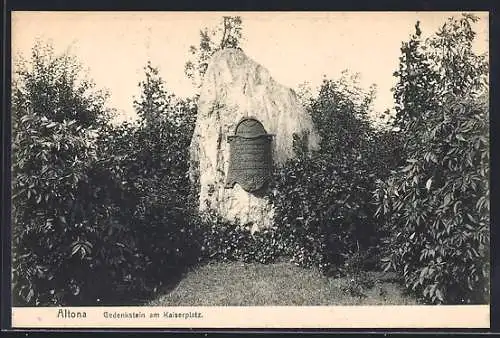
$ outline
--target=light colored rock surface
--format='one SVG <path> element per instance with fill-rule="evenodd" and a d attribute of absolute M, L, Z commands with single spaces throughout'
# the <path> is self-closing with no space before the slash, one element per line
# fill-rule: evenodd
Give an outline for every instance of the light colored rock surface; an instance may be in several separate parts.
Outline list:
<path fill-rule="evenodd" d="M 312 120 L 300 104 L 294 92 L 274 81 L 266 69 L 249 58 L 241 50 L 225 49 L 213 55 L 209 64 L 201 90 L 198 106 L 198 115 L 190 150 L 191 154 L 191 179 L 199 181 L 200 187 L 200 211 L 213 211 L 232 222 L 253 223 L 252 231 L 272 226 L 273 208 L 266 197 L 259 197 L 245 191 L 237 184 L 231 189 L 224 188 L 229 162 L 229 146 L 226 136 L 234 134 L 237 123 L 244 117 L 253 117 L 259 120 L 269 134 L 275 134 L 273 142 L 273 158 L 274 166 L 283 163 L 294 155 L 293 146 L 293 134 L 303 135 L 306 131 L 309 135 L 309 149 L 318 148 L 319 138 L 313 129 Z"/>

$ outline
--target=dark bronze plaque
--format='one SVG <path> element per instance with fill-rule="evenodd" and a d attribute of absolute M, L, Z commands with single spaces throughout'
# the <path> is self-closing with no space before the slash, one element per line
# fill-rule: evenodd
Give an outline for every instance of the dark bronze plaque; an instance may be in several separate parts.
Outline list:
<path fill-rule="evenodd" d="M 246 191 L 251 192 L 262 188 L 268 181 L 271 175 L 272 163 L 271 145 L 272 135 L 267 134 L 261 123 L 254 119 L 244 119 L 237 125 L 235 135 L 227 137 L 230 145 L 230 154 L 229 167 L 226 184 L 226 188 L 232 188 L 236 182 Z"/>

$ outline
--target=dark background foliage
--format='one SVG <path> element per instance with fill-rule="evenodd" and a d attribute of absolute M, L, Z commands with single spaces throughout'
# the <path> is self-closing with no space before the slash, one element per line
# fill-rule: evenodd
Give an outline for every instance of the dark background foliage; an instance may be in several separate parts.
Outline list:
<path fill-rule="evenodd" d="M 367 115 L 374 96 L 374 88 L 369 92 L 365 92 L 358 87 L 356 77 L 344 73 L 340 80 L 324 80 L 317 97 L 311 98 L 305 107 L 312 117 L 321 138 L 320 150 L 309 154 L 303 147 L 303 140 L 296 139 L 296 151 L 298 156 L 276 170 L 274 190 L 272 196 L 276 209 L 275 221 L 287 242 L 286 246 L 294 262 L 307 267 L 317 266 L 326 273 L 340 272 L 351 257 L 373 256 L 378 247 L 379 229 L 378 221 L 373 217 L 374 206 L 371 201 L 376 178 L 388 176 L 388 169 L 395 160 L 391 153 L 397 151 L 397 143 L 392 141 L 388 133 L 376 130 L 371 126 Z M 373 268 L 374 262 L 367 259 L 365 263 Z"/>

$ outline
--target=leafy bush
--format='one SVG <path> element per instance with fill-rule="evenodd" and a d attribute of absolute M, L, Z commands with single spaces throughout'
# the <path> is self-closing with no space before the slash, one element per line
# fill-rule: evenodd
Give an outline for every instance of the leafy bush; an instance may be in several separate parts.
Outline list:
<path fill-rule="evenodd" d="M 489 262 L 489 190 L 488 112 L 487 102 L 453 99 L 436 112 L 433 119 L 425 119 L 429 126 L 422 136 L 425 147 L 411 153 L 412 157 L 407 160 L 407 165 L 403 167 L 386 182 L 381 183 L 376 195 L 381 203 L 379 212 L 387 215 L 388 229 L 391 235 L 388 245 L 387 267 L 402 271 L 407 286 L 432 302 L 460 303 L 484 301 L 488 294 Z"/>
<path fill-rule="evenodd" d="M 285 165 L 276 170 L 274 191 L 271 197 L 276 208 L 275 220 L 284 242 L 285 250 L 297 264 L 308 267 L 317 266 L 326 273 L 341 272 L 345 259 L 360 250 L 365 251 L 377 245 L 378 227 L 376 221 L 372 216 L 375 210 L 371 202 L 371 195 L 377 178 L 384 177 L 388 174 L 388 166 L 390 138 L 384 133 L 378 132 L 370 125 L 367 115 L 374 96 L 374 89 L 367 93 L 358 87 L 356 77 L 349 78 L 345 72 L 340 80 L 324 80 L 317 97 L 310 100 L 307 108 L 312 117 L 321 138 L 320 150 L 313 153 L 305 151 L 303 140 L 295 139 L 297 157 L 288 161 Z"/>
<path fill-rule="evenodd" d="M 397 270 L 403 277 L 406 286 L 428 302 L 437 303 L 470 303 L 487 302 L 489 291 L 489 194 L 488 101 L 485 89 L 487 70 L 486 58 L 473 54 L 471 47 L 474 34 L 470 25 L 476 18 L 465 14 L 460 20 L 450 19 L 436 35 L 426 41 L 422 41 L 420 27 L 416 25 L 416 33 L 409 42 L 403 45 L 400 69 L 396 74 L 399 81 L 395 91 L 398 112 L 396 123 L 405 139 L 404 146 L 405 164 L 394 171 L 389 179 L 380 182 L 375 194 L 379 206 L 377 212 L 386 222 L 387 238 L 385 268 Z"/>
<path fill-rule="evenodd" d="M 148 64 L 145 68 L 146 81 L 139 83 L 142 91 L 140 100 L 134 102 L 140 118 L 137 124 L 132 125 L 125 123 L 119 126 L 110 126 L 100 134 L 98 141 L 99 156 L 92 170 L 93 179 L 88 188 L 88 194 L 98 194 L 103 234 L 108 244 L 102 247 L 99 263 L 113 274 L 108 279 L 125 291 L 144 296 L 174 278 L 186 266 L 197 262 L 200 254 L 199 237 L 197 230 L 190 220 L 193 216 L 194 208 L 194 198 L 190 195 L 191 189 L 187 173 L 187 151 L 192 129 L 192 113 L 189 102 L 178 100 L 172 95 L 167 95 L 163 82 L 155 68 Z"/>
<path fill-rule="evenodd" d="M 79 199 L 81 188 L 87 183 L 89 166 L 97 156 L 92 137 L 105 120 L 106 112 L 103 106 L 105 96 L 93 89 L 92 83 L 81 76 L 81 69 L 74 59 L 66 55 L 56 55 L 51 48 L 38 45 L 33 49 L 31 62 L 18 65 L 14 78 L 12 97 L 13 134 L 12 151 L 13 189 L 13 226 L 12 230 L 14 303 L 38 304 L 59 303 L 62 298 L 80 297 L 82 287 L 81 278 L 88 273 L 99 232 L 96 226 L 85 217 L 85 206 Z"/>
<path fill-rule="evenodd" d="M 118 280 L 130 291 L 139 291 L 159 286 L 169 275 L 177 272 L 189 261 L 193 261 L 192 254 L 196 255 L 196 244 L 188 218 L 191 211 L 188 196 L 188 183 L 182 170 L 183 160 L 181 152 L 176 153 L 175 149 L 180 145 L 167 135 L 171 125 L 159 119 L 156 125 L 132 126 L 124 125 L 114 128 L 104 135 L 99 143 L 101 157 L 96 163 L 93 173 L 93 185 L 89 185 L 89 193 L 97 192 L 100 200 L 103 228 L 111 241 L 107 247 L 111 252 L 103 252 L 106 266 L 114 264 L 112 271 L 122 273 L 113 277 Z M 136 259 L 125 259 L 126 249 Z M 118 250 L 116 246 L 124 247 Z"/>
<path fill-rule="evenodd" d="M 265 264 L 274 262 L 283 255 L 283 247 L 280 240 L 279 235 L 274 229 L 265 229 L 252 233 L 249 226 L 241 225 L 236 225 L 222 219 L 218 216 L 214 215 L 205 215 L 200 220 L 201 227 L 199 228 L 202 236 L 202 260 L 235 261 L 252 262 L 256 262 Z"/>
<path fill-rule="evenodd" d="M 66 55 L 56 56 L 51 49 L 38 45 L 34 47 L 31 62 L 17 67 L 12 99 L 13 113 L 13 253 L 14 303 L 18 305 L 89 304 L 116 302 L 120 295 L 129 292 L 140 297 L 169 281 L 184 267 L 198 260 L 200 249 L 196 227 L 191 227 L 190 220 L 193 205 L 187 173 L 187 148 L 192 130 L 193 108 L 189 101 L 177 100 L 172 96 L 165 96 L 156 73 L 152 72 L 143 85 L 143 101 L 136 102 L 141 116 L 141 124 L 113 126 L 106 123 L 109 115 L 104 107 L 105 97 L 93 89 L 91 83 L 82 78 L 81 69 L 73 58 Z M 155 100 L 164 100 L 163 105 L 150 104 Z"/>

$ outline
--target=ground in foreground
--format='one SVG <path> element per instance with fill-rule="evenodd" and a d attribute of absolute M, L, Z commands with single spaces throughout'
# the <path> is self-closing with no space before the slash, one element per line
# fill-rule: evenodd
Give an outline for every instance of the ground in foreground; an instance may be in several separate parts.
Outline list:
<path fill-rule="evenodd" d="M 149 306 L 286 306 L 343 305 L 406 305 L 417 304 L 415 299 L 407 295 L 391 274 L 379 272 L 365 272 L 360 279 L 352 276 L 339 278 L 325 277 L 317 270 L 300 268 L 290 263 L 286 262 L 265 265 L 253 263 L 229 262 L 225 263 L 213 262 L 193 269 L 187 273 L 175 288 L 165 292 L 149 302 Z"/>

